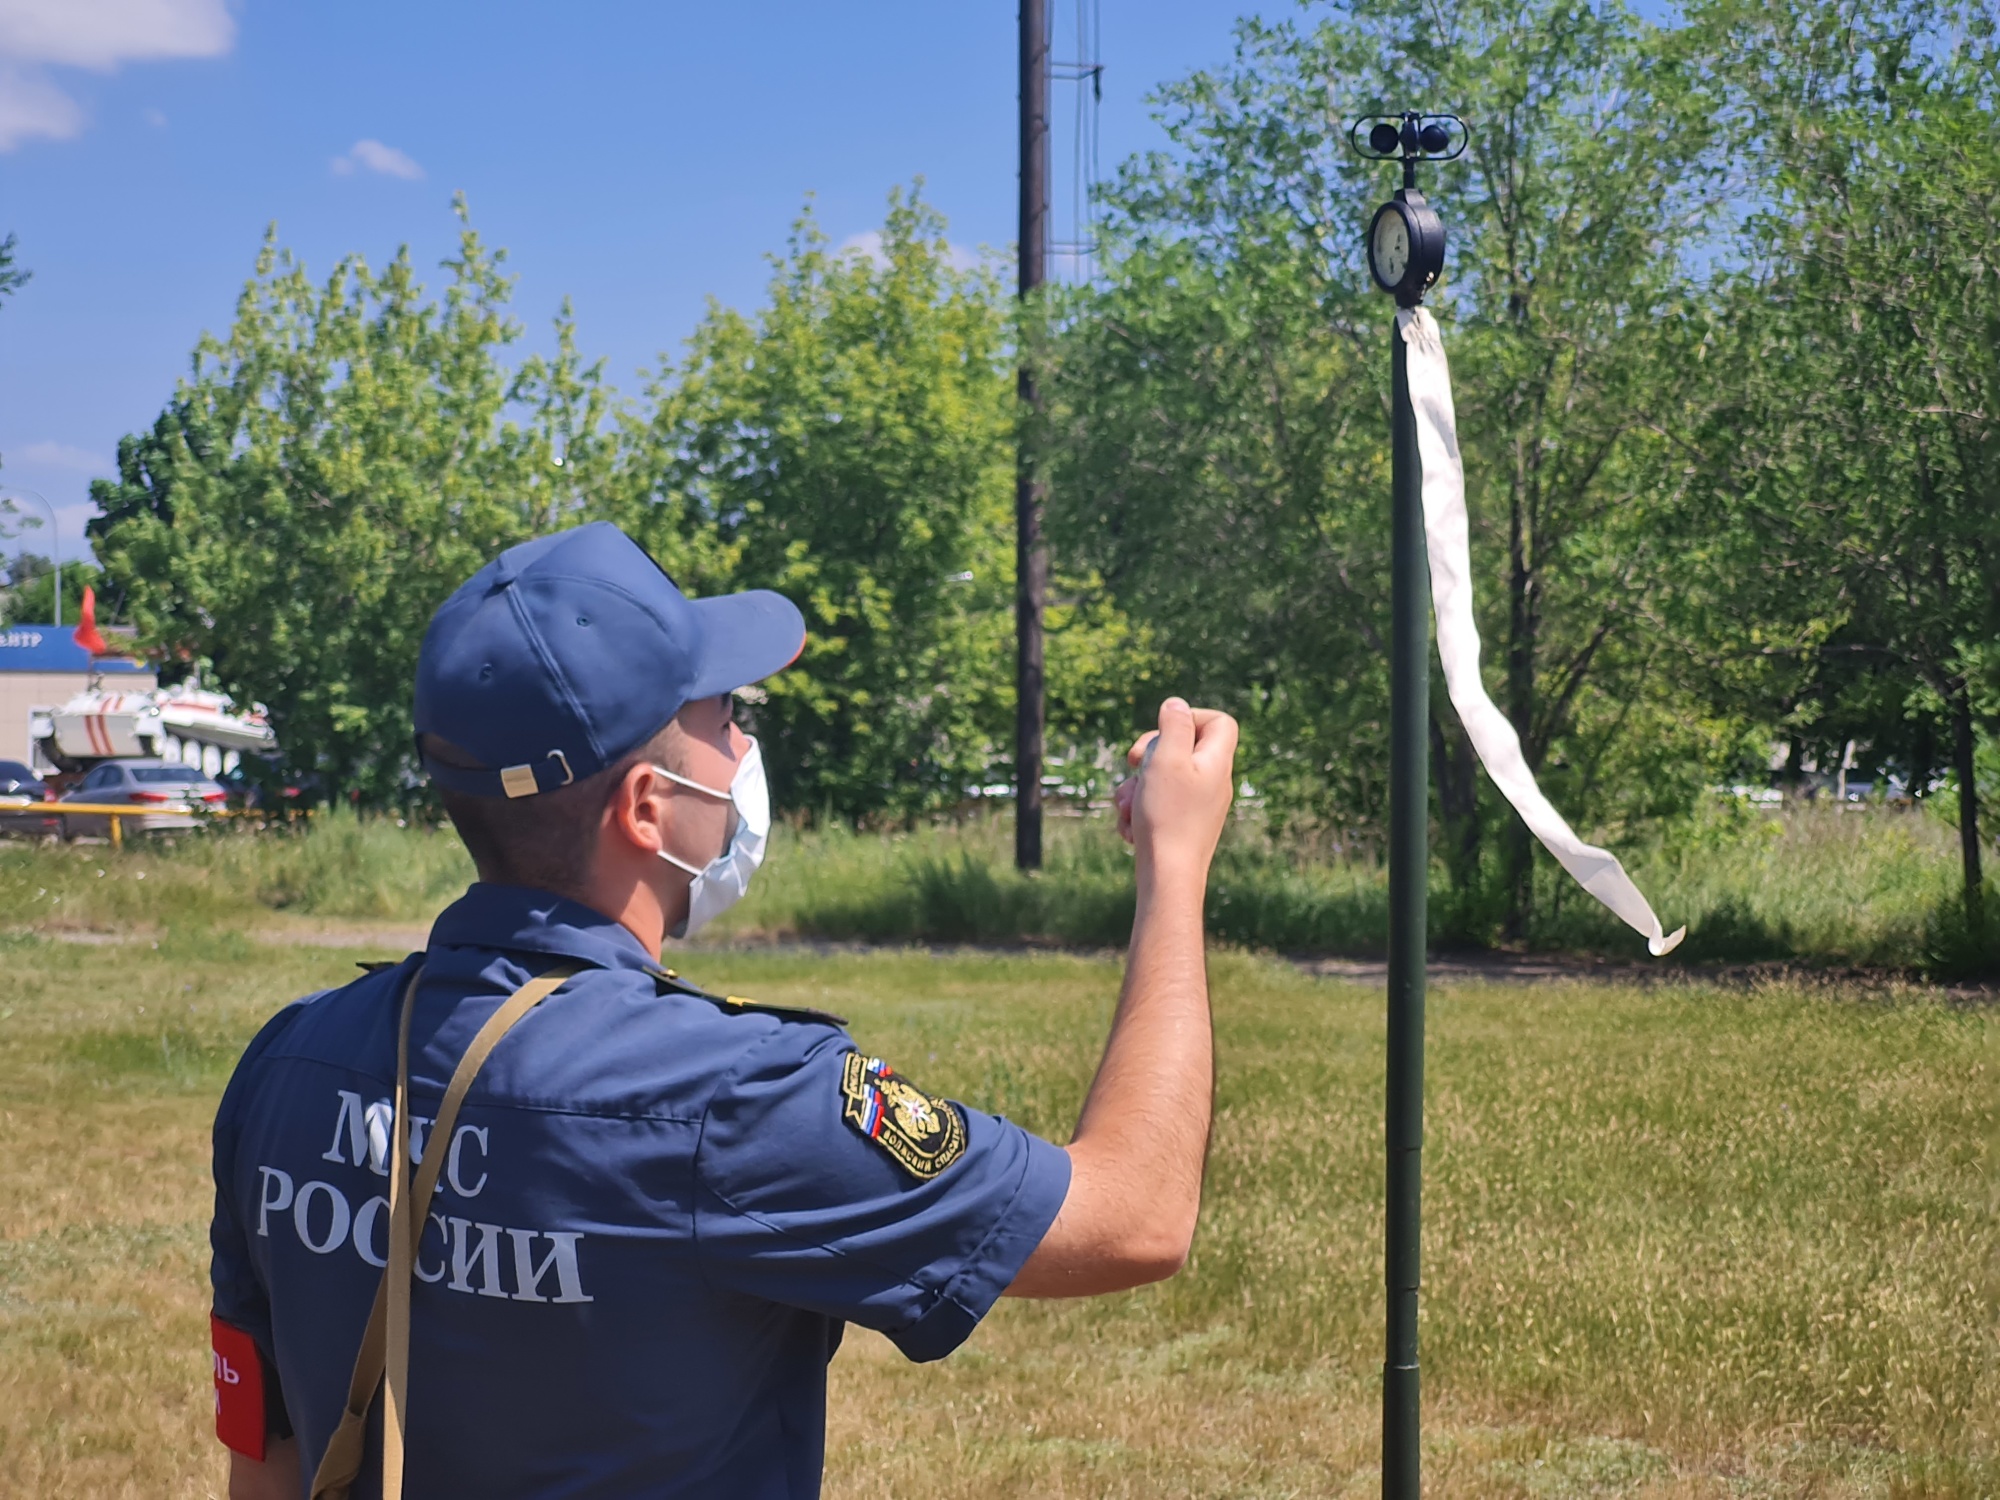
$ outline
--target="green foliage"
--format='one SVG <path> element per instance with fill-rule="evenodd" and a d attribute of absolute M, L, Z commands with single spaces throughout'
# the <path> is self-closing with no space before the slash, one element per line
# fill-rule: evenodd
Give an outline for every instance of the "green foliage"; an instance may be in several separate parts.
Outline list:
<path fill-rule="evenodd" d="M 809 216 L 801 220 L 754 318 L 715 307 L 653 390 L 654 406 L 626 458 L 642 475 L 633 530 L 646 541 L 691 525 L 708 532 L 728 569 L 717 585 L 773 587 L 800 604 L 808 619 L 808 644 L 796 669 L 773 680 L 756 722 L 774 746 L 775 789 L 781 804 L 851 815 L 907 812 L 956 799 L 984 773 L 1012 710 L 1006 692 L 1012 571 L 1003 544 L 1011 485 L 1012 416 L 999 297 L 990 272 L 955 269 L 939 217 L 916 199 L 893 198 L 876 255 L 834 252 Z"/>
<path fill-rule="evenodd" d="M 0 596 L 0 625 L 21 622 L 55 622 L 55 571 L 47 559 L 27 553 L 9 570 L 4 596 Z M 98 624 L 123 623 L 115 599 L 105 598 L 103 570 L 85 561 L 66 561 L 61 568 L 63 624 L 71 627 L 78 623 L 84 586 L 93 586 L 99 591 L 97 601 Z"/>
<path fill-rule="evenodd" d="M 167 879 L 194 878 L 247 897 L 257 905 L 278 911 L 325 918 L 420 920 L 460 895 L 475 877 L 469 857 L 451 827 L 362 815 L 335 806 L 320 813 L 305 824 L 252 837 L 226 832 L 181 843 L 168 852 Z"/>
<path fill-rule="evenodd" d="M 1382 804 L 1386 534 L 1367 497 L 1386 488 L 1381 378 L 1368 341 L 1355 337 L 1366 304 L 1326 257 L 1354 225 L 1319 223 L 1313 215 L 1345 211 L 1330 189 L 1322 100 L 1305 120 L 1287 106 L 1309 87 L 1278 40 L 1249 26 L 1235 72 L 1200 76 L 1166 91 L 1169 132 L 1183 152 L 1128 165 L 1116 194 L 1104 283 L 1053 298 L 1037 350 L 1047 414 L 1051 533 L 1058 555 L 1091 567 L 1120 607 L 1150 630 L 1169 666 L 1161 685 L 1235 710 L 1246 726 L 1244 765 L 1255 784 L 1284 808 L 1334 822 L 1371 819 Z"/>
<path fill-rule="evenodd" d="M 134 835 L 121 852 L 91 844 L 33 845 L 14 840 L 0 841 L 0 905 L 40 928 L 156 933 L 207 929 L 280 913 L 314 918 L 424 921 L 463 890 L 475 878 L 469 858 L 452 829 L 333 808 L 291 827 L 255 831 L 240 823 L 195 832 Z"/>
<path fill-rule="evenodd" d="M 1177 685 L 1234 708 L 1246 722 L 1246 767 L 1279 814 L 1370 837 L 1385 808 L 1388 303 L 1369 288 L 1360 250 L 1366 218 L 1389 184 L 1344 149 L 1346 119 L 1415 97 L 1449 104 L 1477 122 L 1470 154 L 1425 185 L 1448 205 L 1454 254 L 1438 307 L 1451 332 L 1475 538 L 1485 630 L 1505 686 L 1499 695 L 1554 796 L 1585 823 L 1679 812 L 1738 729 L 1724 722 L 1685 725 L 1652 684 L 1663 641 L 1650 607 L 1669 561 L 1653 528 L 1645 458 L 1672 382 L 1658 320 L 1689 294 L 1683 261 L 1712 195 L 1699 122 L 1684 105 L 1679 40 L 1614 6 L 1468 4 L 1437 13 L 1349 0 L 1309 23 L 1241 24 L 1234 64 L 1169 86 L 1160 96 L 1172 150 L 1128 163 L 1113 194 L 1107 278 L 1056 308 L 1044 341 L 1056 475 L 1053 529 L 1064 549 L 1094 566 L 1121 607 L 1156 633 Z M 1518 936 L 1529 911 L 1519 845 L 1502 871 L 1486 847 L 1495 828 L 1516 825 L 1481 792 L 1467 745 L 1440 693 L 1433 736 L 1446 849 L 1462 909 L 1483 905 L 1480 888 L 1506 874 L 1505 917 Z M 1694 766 L 1662 786 L 1647 775 L 1660 758 Z"/>
<path fill-rule="evenodd" d="M 636 407 L 621 405 L 581 355 L 565 308 L 553 358 L 501 363 L 520 330 L 507 317 L 502 259 L 466 228 L 442 300 L 428 300 L 405 254 L 379 274 L 350 257 L 320 286 L 269 241 L 227 339 L 204 341 L 193 373 L 152 429 L 120 443 L 120 480 L 97 484 L 92 539 L 146 641 L 175 655 L 204 660 L 237 699 L 267 704 L 288 760 L 328 789 L 379 806 L 407 796 L 414 782 L 408 697 L 427 618 L 451 589 L 508 544 L 597 517 L 620 522 L 692 593 L 775 587 L 805 610 L 810 634 L 801 662 L 772 681 L 756 714 L 781 804 L 845 817 L 902 816 L 961 801 L 968 787 L 1002 774 L 1011 741 L 1013 394 L 1007 299 L 991 271 L 956 266 L 939 216 L 914 195 L 892 197 L 878 255 L 835 254 L 807 214 L 774 270 L 768 304 L 753 317 L 715 307 Z M 1051 714 L 1058 748 L 1124 739 L 1146 668 L 1145 640 L 1100 598 L 1059 598 L 1050 616 Z"/>
<path fill-rule="evenodd" d="M 753 317 L 713 307 L 676 363 L 653 386 L 651 414 L 627 428 L 619 514 L 643 540 L 664 547 L 694 531 L 708 538 L 715 587 L 771 587 L 798 601 L 808 617 L 808 642 L 798 666 L 772 680 L 756 721 L 773 748 L 774 789 L 782 806 L 845 817 L 900 816 L 961 801 L 968 786 L 1006 775 L 1012 741 L 1014 380 L 1006 296 L 991 268 L 956 265 L 942 218 L 915 193 L 893 195 L 876 250 L 836 254 L 808 213 L 775 266 L 766 305 Z M 1099 596 L 1066 593 L 1060 577 L 1048 620 L 1049 713 L 1054 748 L 1077 754 L 1128 736 L 1148 664 L 1144 640 Z"/>
<path fill-rule="evenodd" d="M 32 272 L 18 265 L 16 252 L 17 236 L 10 232 L 4 239 L 0 239 L 0 306 L 4 306 L 6 298 L 14 294 L 32 278 Z"/>
<path fill-rule="evenodd" d="M 2000 629 L 1992 566 L 2000 526 L 2000 274 L 1991 251 L 2000 234 L 2000 153 L 1991 124 L 2000 96 L 2000 52 L 1984 10 L 1876 1 L 1768 6 L 1714 0 L 1693 12 L 1711 51 L 1715 90 L 1734 101 L 1729 146 L 1757 163 L 1761 199 L 1744 226 L 1742 267 L 1723 282 L 1699 336 L 1698 411 L 1686 443 L 1687 503 L 1710 521 L 1711 545 L 1687 559 L 1706 599 L 1698 625 L 1707 656 L 1757 663 L 1709 677 L 1712 685 L 1750 693 L 1790 738 L 1794 758 L 1834 765 L 1854 740 L 1865 772 L 1895 767 L 1920 790 L 1944 767 L 1969 775 L 1979 729 L 1997 707 L 1993 642 Z M 1978 890 L 1977 829 L 1970 829 L 1965 892 Z"/>
<path fill-rule="evenodd" d="M 1967 927 L 1953 878 L 1954 836 L 1950 822 L 1917 812 L 1855 806 L 1778 812 L 1713 802 L 1632 856 L 1634 878 L 1691 925 L 1689 939 L 1663 967 L 1772 961 L 1899 970 L 1952 979 L 1995 972 L 1994 954 Z M 998 816 L 919 823 L 904 831 L 865 835 L 838 821 L 807 827 L 782 823 L 750 896 L 715 925 L 722 939 L 790 937 L 881 942 L 1034 943 L 1117 949 L 1128 940 L 1135 903 L 1130 853 L 1105 817 L 1049 819 L 1045 870 L 1031 877 L 1012 869 L 1010 820 Z M 39 847 L 0 841 L 0 905 L 39 927 L 189 931 L 265 916 L 425 922 L 473 878 L 469 861 L 450 827 L 331 809 L 295 829 L 255 834 L 239 828 L 134 839 L 122 854 L 97 846 Z M 1217 942 L 1254 949 L 1378 958 L 1387 948 L 1387 886 L 1382 864 L 1368 857 L 1335 856 L 1245 815 L 1233 821 L 1210 875 L 1207 928 Z M 1540 871 L 1534 921 L 1521 947 L 1645 962 L 1631 933 L 1552 870 Z M 1441 864 L 1433 869 L 1431 943 L 1442 951 L 1465 944 L 1450 906 L 1454 891 Z"/>
<path fill-rule="evenodd" d="M 18 266 L 16 252 L 17 236 L 10 233 L 0 240 L 0 307 L 4 307 L 8 298 L 16 293 L 32 276 L 32 272 Z M 4 512 L 5 506 L 0 504 L 0 512 Z"/>
<path fill-rule="evenodd" d="M 1785 813 L 1714 802 L 1632 853 L 1632 873 L 1658 901 L 1690 924 L 1689 938 L 1663 968 L 1757 961 L 1864 967 L 1961 977 L 1978 966 L 1947 956 L 1954 842 L 1947 825 L 1916 812 L 1873 808 L 1807 808 Z M 752 894 L 717 924 L 720 934 L 896 941 L 1057 943 L 1110 948 L 1126 942 L 1134 909 L 1130 857 L 1105 819 L 1052 819 L 1044 871 L 1027 877 L 1012 869 L 1009 823 L 995 817 L 871 838 L 842 829 L 781 829 Z M 1212 939 L 1244 948 L 1374 958 L 1387 951 L 1387 884 L 1383 865 L 1369 857 L 1334 856 L 1245 816 L 1228 832 L 1210 875 L 1206 921 Z M 1631 932 L 1551 869 L 1538 870 L 1534 917 L 1520 947 L 1646 962 Z M 1432 945 L 1441 952 L 1468 945 L 1458 894 L 1441 862 L 1432 870 Z"/>
<path fill-rule="evenodd" d="M 1435 302 L 1452 350 L 1489 679 L 1552 799 L 1576 822 L 1637 850 L 1717 782 L 1762 781 L 1772 738 L 1831 768 L 1855 740 L 1861 777 L 1895 770 L 1917 788 L 1966 756 L 1997 704 L 1999 616 L 1990 578 L 2000 487 L 2000 183 L 1993 28 L 1971 9 L 1882 2 L 1768 7 L 1715 0 L 1660 28 L 1613 4 L 1462 5 L 1443 11 L 1340 0 L 1295 23 L 1242 23 L 1235 62 L 1160 92 L 1170 149 L 1127 163 L 1110 198 L 1106 277 L 1053 305 L 1040 336 L 1055 477 L 1052 531 L 1159 644 L 1174 684 L 1234 708 L 1246 723 L 1245 766 L 1281 821 L 1304 820 L 1366 844 L 1384 809 L 1387 302 L 1370 294 L 1360 252 L 1365 216 L 1389 185 L 1344 150 L 1348 119 L 1422 98 L 1473 121 L 1471 150 L 1425 175 L 1450 224 L 1452 255 Z M 1530 939 L 1549 872 L 1531 873 L 1526 832 L 1485 785 L 1439 687 L 1431 744 L 1449 931 L 1463 940 Z"/>
<path fill-rule="evenodd" d="M 118 480 L 92 484 L 102 515 L 89 528 L 96 549 L 146 641 L 211 663 L 219 684 L 240 700 L 266 703 L 292 766 L 376 803 L 400 796 L 410 783 L 410 697 L 417 649 L 430 615 L 455 586 L 503 547 L 580 518 L 608 401 L 592 370 L 579 370 L 564 320 L 557 360 L 530 359 L 510 376 L 495 357 L 519 332 L 505 316 L 501 261 L 466 227 L 442 302 L 427 301 L 406 254 L 379 273 L 350 256 L 319 286 L 268 238 L 227 339 L 202 341 L 192 374 L 149 432 L 120 441 Z"/>
<path fill-rule="evenodd" d="M 405 258 L 378 275 L 354 259 L 317 287 L 269 245 L 227 340 L 212 340 L 152 431 L 126 440 L 94 534 L 112 592 L 155 647 L 211 662 L 223 687 L 269 706 L 296 769 L 378 806 L 410 790 L 407 689 L 421 627 L 444 592 L 507 542 L 597 516 L 623 523 L 692 591 L 777 587 L 807 612 L 808 647 L 757 709 L 780 805 L 799 815 L 904 824 L 1011 774 L 1014 451 L 1021 421 L 1051 498 L 1050 743 L 1065 780 L 1104 791 L 1120 744 L 1169 689 L 1233 709 L 1245 724 L 1244 768 L 1279 843 L 1366 864 L 1386 803 L 1387 302 L 1367 288 L 1361 232 L 1390 181 L 1344 149 L 1348 119 L 1422 98 L 1473 121 L 1472 149 L 1424 178 L 1451 226 L 1453 253 L 1433 304 L 1450 329 L 1489 679 L 1553 802 L 1628 856 L 1665 859 L 1715 785 L 1766 780 L 1773 742 L 1789 743 L 1789 777 L 1857 756 L 1857 777 L 1963 781 L 2000 708 L 2000 608 L 1989 560 L 2000 537 L 1999 51 L 1983 10 L 1902 0 L 1702 0 L 1657 26 L 1613 0 L 1473 0 L 1446 10 L 1335 0 L 1286 23 L 1243 22 L 1233 62 L 1160 91 L 1167 149 L 1127 162 L 1106 202 L 1104 276 L 1016 310 L 992 266 L 962 267 L 920 193 L 892 196 L 877 251 L 837 254 L 804 214 L 756 310 L 713 308 L 635 404 L 619 404 L 560 317 L 555 355 L 507 368 L 506 278 L 469 230 L 441 301 L 427 301 Z M 1594 931 L 1481 775 L 1438 683 L 1430 725 L 1443 937 L 1471 945 Z M 1247 941 L 1369 928 L 1372 897 L 1306 879 L 1225 898 Z M 924 877 L 940 931 L 1039 924 L 1037 902 L 947 859 Z M 1716 952 L 1793 951 L 1803 938 L 1688 886 L 1717 924 Z M 1966 802 L 1960 891 L 1973 927 L 1985 836 Z M 1045 402 L 1019 412 L 1013 365 L 1026 352 Z M 1906 924 L 1855 949 L 1912 951 Z"/>

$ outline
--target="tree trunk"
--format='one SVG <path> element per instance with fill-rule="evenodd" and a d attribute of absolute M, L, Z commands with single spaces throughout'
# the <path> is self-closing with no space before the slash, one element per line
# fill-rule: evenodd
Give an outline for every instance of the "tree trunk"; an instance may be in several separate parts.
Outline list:
<path fill-rule="evenodd" d="M 1975 741 L 1968 686 L 1961 683 L 1951 701 L 1953 721 L 1955 770 L 1959 786 L 1959 817 L 1964 905 L 1969 929 L 1976 938 L 1983 932 L 1983 884 L 1975 758 Z"/>
<path fill-rule="evenodd" d="M 1455 715 L 1442 710 L 1434 699 L 1429 725 L 1433 779 L 1436 786 L 1444 855 L 1453 912 L 1446 937 L 1484 941 L 1485 934 L 1474 930 L 1479 894 L 1481 828 L 1478 815 L 1478 763 L 1476 753 Z"/>

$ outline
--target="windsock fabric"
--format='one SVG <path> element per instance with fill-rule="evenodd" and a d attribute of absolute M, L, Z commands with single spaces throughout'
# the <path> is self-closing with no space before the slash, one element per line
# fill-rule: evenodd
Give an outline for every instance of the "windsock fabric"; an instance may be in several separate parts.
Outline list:
<path fill-rule="evenodd" d="M 1541 792 L 1526 764 L 1514 726 L 1489 698 L 1480 676 L 1480 642 L 1475 622 L 1464 479 L 1448 366 L 1437 322 L 1425 308 L 1399 310 L 1396 327 L 1406 346 L 1408 380 L 1423 471 L 1422 495 L 1437 643 L 1449 696 L 1486 771 L 1535 836 L 1586 891 L 1644 937 L 1653 956 L 1668 954 L 1685 937 L 1685 926 L 1669 934 L 1614 854 L 1583 842 Z"/>

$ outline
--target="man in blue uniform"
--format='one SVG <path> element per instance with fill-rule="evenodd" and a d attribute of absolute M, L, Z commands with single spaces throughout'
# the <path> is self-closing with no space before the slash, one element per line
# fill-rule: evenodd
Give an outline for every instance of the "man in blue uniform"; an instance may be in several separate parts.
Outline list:
<path fill-rule="evenodd" d="M 731 693 L 789 665 L 804 641 L 798 610 L 769 592 L 691 601 L 622 532 L 600 523 L 514 547 L 472 578 L 437 613 L 422 645 L 414 707 L 420 749 L 480 877 L 437 921 L 423 954 L 283 1009 L 251 1043 L 218 1109 L 212 1237 L 217 1408 L 235 1500 L 285 1496 L 814 1497 L 821 1483 L 827 1365 L 848 1321 L 881 1331 L 911 1360 L 940 1359 L 964 1340 L 1000 1295 L 1063 1296 L 1114 1291 L 1171 1275 L 1185 1259 L 1197 1215 L 1211 1097 L 1210 1028 L 1200 923 L 1206 870 L 1230 800 L 1235 724 L 1172 699 L 1119 797 L 1121 825 L 1137 850 L 1138 907 L 1123 993 L 1098 1077 L 1067 1148 L 921 1088 L 858 1047 L 835 1017 L 710 995 L 659 965 L 664 939 L 691 933 L 742 893 L 762 856 L 770 819 L 758 746 L 732 720 Z"/>

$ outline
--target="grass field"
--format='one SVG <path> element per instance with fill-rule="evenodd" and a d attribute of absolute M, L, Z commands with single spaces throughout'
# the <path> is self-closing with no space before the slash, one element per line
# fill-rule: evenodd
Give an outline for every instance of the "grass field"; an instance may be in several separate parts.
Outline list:
<path fill-rule="evenodd" d="M 1806 807 L 1779 814 L 1719 806 L 1624 855 L 1668 926 L 1690 929 L 1673 967 L 1760 960 L 1959 974 L 2000 971 L 2000 922 L 1984 946 L 1951 931 L 1959 909 L 1956 833 L 1934 810 Z M 1121 944 L 1131 924 L 1131 858 L 1104 817 L 1050 819 L 1047 869 L 1030 878 L 1011 868 L 1011 824 L 987 817 L 881 834 L 781 826 L 751 896 L 717 925 L 719 935 L 833 938 L 875 942 L 1026 942 L 1102 948 Z M 470 866 L 451 832 L 336 814 L 319 817 L 305 834 L 191 837 L 122 854 L 89 845 L 60 851 L 0 843 L 0 912 L 36 928 L 231 921 L 374 918 L 423 921 L 470 879 Z M 1210 884 L 1209 927 L 1214 938 L 1237 947 L 1379 956 L 1387 939 L 1385 872 L 1367 857 L 1324 858 L 1309 846 L 1267 838 L 1255 816 L 1242 817 L 1226 837 Z M 1632 934 L 1543 859 L 1525 948 L 1631 957 L 1640 951 Z M 1471 914 L 1434 870 L 1431 916 L 1438 941 L 1473 947 L 1497 936 L 1497 917 Z"/>
<path fill-rule="evenodd" d="M 1682 980 L 1653 987 L 1438 985 L 1431 1002 L 1424 1335 L 1429 1492 L 1441 1496 L 1996 1496 L 2000 1487 L 2000 1010 L 1912 989 L 1710 988 Z M 225 863 L 273 856 L 222 849 L 194 858 L 76 852 L 36 865 L 9 853 L 0 887 L 42 904 L 0 952 L 0 1495 L 102 1499 L 220 1494 L 204 1349 L 207 1120 L 238 1047 L 273 1006 L 393 948 L 311 946 L 341 914 L 420 919 L 457 877 L 448 850 L 373 882 L 361 855 L 273 903 Z M 851 1336 L 835 1367 L 829 1495 L 930 1497 L 1372 1495 L 1380 1334 L 1381 991 L 1311 979 L 1279 961 L 1225 953 L 1214 959 L 1220 1094 L 1207 1203 L 1192 1265 L 1168 1285 L 1090 1304 L 1004 1306 L 942 1366 L 909 1367 L 874 1335 Z M 924 1082 L 1062 1137 L 1086 1086 L 1117 985 L 1114 962 L 1080 955 L 892 952 L 821 955 L 782 949 L 691 954 L 682 967 L 735 991 L 840 1010 L 862 1042 Z M 97 926 L 137 940 L 76 942 Z"/>

